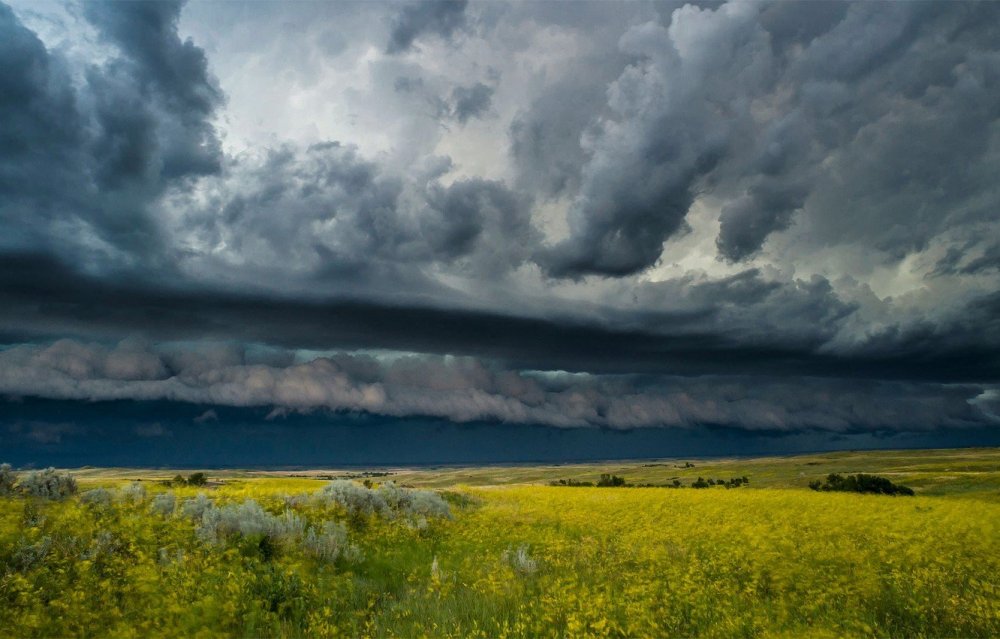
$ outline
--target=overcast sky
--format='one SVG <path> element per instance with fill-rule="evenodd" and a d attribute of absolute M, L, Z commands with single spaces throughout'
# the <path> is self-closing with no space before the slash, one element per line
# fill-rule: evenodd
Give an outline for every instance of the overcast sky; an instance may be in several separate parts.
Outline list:
<path fill-rule="evenodd" d="M 257 407 L 273 420 L 288 414 L 364 415 L 573 428 L 724 428 L 797 433 L 945 432 L 1000 426 L 1000 2 L 952 2 L 395 2 L 5 2 L 0 10 L 0 394 L 10 399 L 173 401 L 204 406 Z M 8 416 L 8 438 L 27 430 Z"/>

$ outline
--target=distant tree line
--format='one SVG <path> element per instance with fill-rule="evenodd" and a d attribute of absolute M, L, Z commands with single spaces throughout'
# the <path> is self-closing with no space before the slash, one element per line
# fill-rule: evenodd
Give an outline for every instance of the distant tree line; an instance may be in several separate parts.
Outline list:
<path fill-rule="evenodd" d="M 816 480 L 809 483 L 811 490 L 820 491 L 850 492 L 875 494 L 913 496 L 914 492 L 911 488 L 901 485 L 895 484 L 888 479 L 877 475 L 857 474 L 844 476 L 836 473 L 830 473 L 824 481 Z"/>
<path fill-rule="evenodd" d="M 681 488 L 686 486 L 679 479 L 673 478 L 671 482 L 662 484 L 644 483 L 631 484 L 622 477 L 611 474 L 602 474 L 597 482 L 576 480 L 571 478 L 551 481 L 549 485 L 556 486 L 583 487 L 647 487 L 670 488 Z M 693 488 L 723 487 L 727 489 L 749 485 L 749 480 L 747 476 L 729 478 L 728 480 L 699 477 L 689 486 Z"/>

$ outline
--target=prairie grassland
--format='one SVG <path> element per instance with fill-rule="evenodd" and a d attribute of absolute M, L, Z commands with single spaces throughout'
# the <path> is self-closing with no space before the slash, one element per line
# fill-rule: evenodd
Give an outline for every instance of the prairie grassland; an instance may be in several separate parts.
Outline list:
<path fill-rule="evenodd" d="M 626 478 L 632 483 L 667 483 L 676 478 L 688 485 L 699 476 L 716 477 L 749 476 L 755 488 L 805 488 L 809 480 L 820 478 L 829 473 L 875 473 L 915 488 L 919 494 L 927 496 L 961 495 L 1000 503 L 1000 449 L 995 448 L 885 451 L 846 451 L 779 457 L 708 459 L 683 458 L 655 460 L 455 467 L 378 468 L 391 473 L 388 478 L 403 484 L 432 488 L 446 488 L 457 485 L 476 486 L 547 483 L 558 478 L 592 481 L 602 473 L 612 473 Z M 212 470 L 206 471 L 215 479 L 285 478 L 302 480 L 302 489 L 320 485 L 307 479 L 336 476 L 347 477 L 361 474 L 358 469 L 334 469 L 276 471 Z M 82 482 L 128 479 L 168 479 L 178 472 L 173 470 L 127 469 L 95 469 L 73 471 Z"/>
<path fill-rule="evenodd" d="M 623 637 L 1000 637 L 1000 505 L 987 497 L 997 484 L 973 482 L 974 489 L 913 498 L 820 493 L 799 488 L 679 489 L 655 488 L 573 488 L 536 485 L 451 486 L 440 493 L 449 501 L 451 517 L 409 506 L 386 507 L 315 494 L 327 481 L 225 474 L 223 483 L 206 488 L 170 487 L 144 480 L 145 492 L 111 472 L 83 474 L 83 487 L 108 486 L 109 494 L 50 501 L 19 495 L 0 496 L 0 629 L 8 636 L 116 636 Z M 730 470 L 700 471 L 707 476 L 750 475 L 751 487 L 762 484 L 747 466 L 717 462 Z M 220 519 L 203 515 L 184 505 L 204 491 Z M 965 450 L 964 468 L 988 468 L 995 456 Z M 932 459 L 890 459 L 886 463 L 926 474 Z M 383 489 L 367 490 L 355 484 L 358 499 L 381 498 Z M 591 465 L 579 478 L 593 480 L 593 472 L 621 467 Z M 874 467 L 836 466 L 836 471 L 882 471 Z M 238 509 L 249 498 L 264 510 Z M 781 461 L 756 461 L 758 470 Z M 569 477 L 561 466 L 550 477 Z M 317 543 L 318 530 L 333 532 Z"/>

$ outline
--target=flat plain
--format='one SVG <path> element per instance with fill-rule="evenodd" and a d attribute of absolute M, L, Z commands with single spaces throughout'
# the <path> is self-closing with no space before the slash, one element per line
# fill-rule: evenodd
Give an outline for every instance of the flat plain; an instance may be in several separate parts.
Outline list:
<path fill-rule="evenodd" d="M 15 493 L 0 498 L 0 628 L 9 636 L 184 636 L 727 637 L 1000 637 L 1000 449 L 844 452 L 748 459 L 672 459 L 578 464 L 418 468 L 243 470 L 203 470 L 209 481 L 200 487 L 169 481 L 192 470 L 90 469 L 71 470 L 79 492 L 56 501 Z M 807 485 L 831 473 L 872 473 L 915 489 L 915 497 L 816 492 Z M 639 487 L 550 486 L 551 481 L 597 482 L 602 474 L 616 475 Z M 726 481 L 738 477 L 750 480 L 737 488 L 691 488 L 698 478 Z"/>

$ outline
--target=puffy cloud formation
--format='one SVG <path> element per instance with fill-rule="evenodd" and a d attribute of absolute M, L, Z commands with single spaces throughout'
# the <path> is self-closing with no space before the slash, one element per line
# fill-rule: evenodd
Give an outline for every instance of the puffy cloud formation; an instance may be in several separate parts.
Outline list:
<path fill-rule="evenodd" d="M 570 427 L 686 427 L 705 424 L 760 430 L 818 429 L 845 433 L 871 429 L 919 430 L 997 424 L 996 387 L 887 382 L 727 377 L 710 379 L 663 376 L 602 376 L 514 371 L 469 358 L 398 355 L 391 357 L 340 353 L 301 361 L 256 354 L 235 346 L 200 349 L 185 345 L 156 349 L 128 339 L 111 348 L 62 339 L 48 346 L 19 346 L 0 352 L 0 394 L 88 400 L 167 400 L 219 405 L 275 407 L 275 411 L 325 409 L 395 416 L 431 416 L 462 422 L 482 420 Z M 195 420 L 202 424 L 218 418 L 210 409 Z"/>

